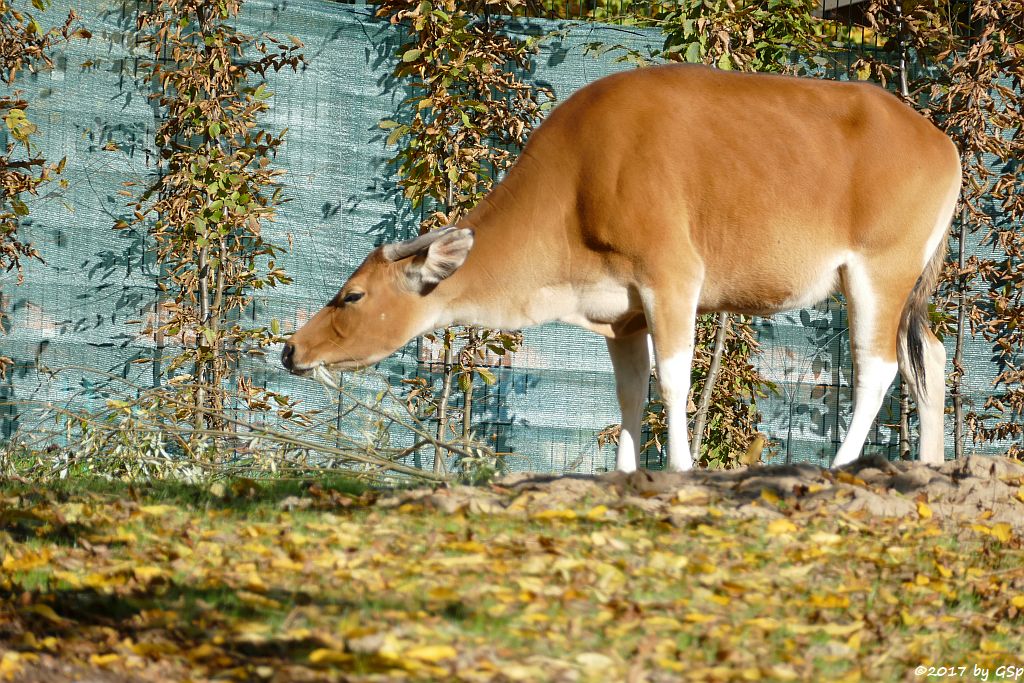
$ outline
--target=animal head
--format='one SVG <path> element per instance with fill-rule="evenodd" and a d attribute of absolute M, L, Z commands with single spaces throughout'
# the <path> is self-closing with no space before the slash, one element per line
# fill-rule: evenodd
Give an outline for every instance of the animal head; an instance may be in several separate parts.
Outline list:
<path fill-rule="evenodd" d="M 403 242 L 385 245 L 372 251 L 329 303 L 291 336 L 282 353 L 282 365 L 294 374 L 305 374 L 322 365 L 332 369 L 348 370 L 371 365 L 391 354 L 417 335 L 432 329 L 442 312 L 444 300 L 437 287 L 465 262 L 474 241 L 473 229 L 449 227 Z"/>

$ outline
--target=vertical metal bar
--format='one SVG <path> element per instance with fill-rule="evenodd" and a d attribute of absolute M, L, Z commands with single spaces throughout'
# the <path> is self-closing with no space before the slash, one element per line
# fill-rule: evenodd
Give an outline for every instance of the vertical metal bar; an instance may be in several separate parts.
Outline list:
<path fill-rule="evenodd" d="M 964 340 L 964 330 L 966 323 L 966 311 L 967 299 L 965 289 L 962 283 L 958 283 L 957 288 L 957 329 L 953 363 L 956 380 L 953 387 L 954 421 L 954 457 L 958 460 L 963 457 L 964 433 L 962 388 L 964 376 L 962 363 Z M 967 211 L 965 207 L 961 212 L 961 218 L 958 233 L 958 264 L 960 273 L 964 272 L 966 263 Z"/>

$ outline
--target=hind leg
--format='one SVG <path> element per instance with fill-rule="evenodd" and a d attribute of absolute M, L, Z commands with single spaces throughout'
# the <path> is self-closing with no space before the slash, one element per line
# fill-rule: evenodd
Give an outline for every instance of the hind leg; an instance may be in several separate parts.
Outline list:
<path fill-rule="evenodd" d="M 908 356 L 905 337 L 901 337 L 899 347 L 899 370 L 917 405 L 920 423 L 919 459 L 927 464 L 941 464 L 945 459 L 944 444 L 945 369 L 946 352 L 943 345 L 926 326 L 922 331 L 924 370 L 924 381 L 919 384 L 916 378 Z"/>
<path fill-rule="evenodd" d="M 683 282 L 671 288 L 641 290 L 641 295 L 653 342 L 661 397 L 666 411 L 669 441 L 666 471 L 680 472 L 692 469 L 693 465 L 689 445 L 687 413 L 695 332 L 695 324 L 699 287 Z"/>
<path fill-rule="evenodd" d="M 640 446 L 643 409 L 647 401 L 651 367 L 647 333 L 641 332 L 625 338 L 606 340 L 615 373 L 617 396 L 621 411 L 621 425 L 615 470 L 623 472 L 631 472 L 637 470 L 637 460 Z"/>
<path fill-rule="evenodd" d="M 850 342 L 853 356 L 854 374 L 854 411 L 848 431 L 832 465 L 838 467 L 854 461 L 860 456 L 864 443 L 897 371 L 897 339 L 902 309 L 913 282 L 901 287 L 878 276 L 864 263 L 854 261 L 845 265 L 841 274 L 848 305 L 848 315 L 850 323 Z"/>

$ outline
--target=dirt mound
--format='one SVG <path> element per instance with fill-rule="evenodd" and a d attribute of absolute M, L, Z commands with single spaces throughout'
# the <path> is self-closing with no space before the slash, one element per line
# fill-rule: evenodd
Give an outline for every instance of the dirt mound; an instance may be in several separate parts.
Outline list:
<path fill-rule="evenodd" d="M 462 486 L 432 490 L 424 489 L 400 492 L 377 501 L 379 506 L 424 505 L 448 512 L 465 511 L 485 514 L 574 515 L 573 509 L 603 505 L 613 515 L 630 509 L 679 521 L 706 515 L 711 507 L 730 517 L 777 517 L 787 513 L 828 510 L 877 517 L 933 516 L 938 519 L 984 521 L 989 524 L 1006 524 L 1019 531 L 1024 529 L 1024 463 L 1000 457 L 974 456 L 933 467 L 915 462 L 889 462 L 881 458 L 866 458 L 836 471 L 808 465 L 763 466 L 721 471 L 700 470 L 687 473 L 637 471 L 629 474 L 615 472 L 596 476 L 555 476 L 519 473 L 501 478 L 487 488 Z"/>

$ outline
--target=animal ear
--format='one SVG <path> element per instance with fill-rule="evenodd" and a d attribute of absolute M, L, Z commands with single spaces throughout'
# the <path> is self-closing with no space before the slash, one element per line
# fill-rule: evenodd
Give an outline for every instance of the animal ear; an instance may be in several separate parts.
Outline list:
<path fill-rule="evenodd" d="M 447 231 L 413 259 L 407 270 L 409 276 L 422 287 L 431 287 L 452 275 L 465 261 L 474 243 L 474 234 L 472 229 L 460 228 Z"/>

